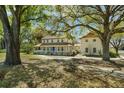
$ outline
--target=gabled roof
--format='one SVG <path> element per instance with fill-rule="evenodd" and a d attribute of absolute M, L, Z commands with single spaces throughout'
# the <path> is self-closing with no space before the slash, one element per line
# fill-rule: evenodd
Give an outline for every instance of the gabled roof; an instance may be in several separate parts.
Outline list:
<path fill-rule="evenodd" d="M 57 42 L 53 43 L 41 43 L 41 47 L 43 45 L 72 45 L 72 43 L 62 42 L 59 43 Z"/>
<path fill-rule="evenodd" d="M 97 32 L 91 31 L 89 33 L 81 37 L 80 38 L 80 39 L 84 38 L 88 38 L 97 37 L 99 36 L 95 33 Z"/>
<path fill-rule="evenodd" d="M 41 43 L 34 46 L 35 47 L 40 47 L 41 45 Z"/>
<path fill-rule="evenodd" d="M 42 38 L 43 39 L 51 39 L 60 38 L 64 38 L 66 36 L 51 36 L 49 35 Z"/>

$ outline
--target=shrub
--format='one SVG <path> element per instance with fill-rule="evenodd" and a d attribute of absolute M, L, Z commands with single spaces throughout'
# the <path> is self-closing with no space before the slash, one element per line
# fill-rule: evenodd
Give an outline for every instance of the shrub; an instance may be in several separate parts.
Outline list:
<path fill-rule="evenodd" d="M 29 43 L 23 45 L 21 50 L 26 53 L 28 54 L 32 52 L 33 50 L 33 45 L 31 44 L 27 44 Z"/>
<path fill-rule="evenodd" d="M 33 54 L 39 55 L 43 54 L 39 51 L 34 51 Z"/>
<path fill-rule="evenodd" d="M 71 56 L 74 56 L 80 53 L 80 52 L 76 50 L 74 51 L 73 51 Z"/>
<path fill-rule="evenodd" d="M 109 52 L 110 57 L 115 58 L 118 56 L 119 56 L 119 55 L 112 51 Z"/>

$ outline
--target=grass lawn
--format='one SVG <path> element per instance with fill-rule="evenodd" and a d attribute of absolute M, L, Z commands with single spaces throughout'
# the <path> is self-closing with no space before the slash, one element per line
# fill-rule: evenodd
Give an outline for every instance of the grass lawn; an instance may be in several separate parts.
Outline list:
<path fill-rule="evenodd" d="M 25 61 L 38 60 L 39 58 L 35 55 L 22 53 L 20 54 L 21 56 L 21 60 L 24 61 Z M 5 53 L 0 53 L 0 62 L 3 62 L 5 58 Z"/>
<path fill-rule="evenodd" d="M 40 87 L 44 88 L 53 87 L 61 87 L 65 88 L 66 87 L 70 88 L 89 87 L 124 87 L 124 74 L 114 73 L 116 72 L 102 70 L 96 67 L 100 67 L 103 68 L 103 67 L 107 68 L 111 68 L 117 70 L 119 69 L 115 66 L 111 64 L 107 63 L 88 60 L 74 59 L 68 60 L 70 61 L 60 60 L 46 60 L 40 59 L 35 55 L 31 55 L 21 54 L 22 62 L 23 62 L 22 65 L 14 66 L 6 66 L 0 65 L 0 87 L 20 87 L 24 88 L 29 87 Z M 4 55 L 6 54 L 1 54 L 0 52 L 0 58 L 4 58 Z"/>
<path fill-rule="evenodd" d="M 0 53 L 0 63 L 2 59 L 2 62 L 5 58 L 5 53 Z"/>

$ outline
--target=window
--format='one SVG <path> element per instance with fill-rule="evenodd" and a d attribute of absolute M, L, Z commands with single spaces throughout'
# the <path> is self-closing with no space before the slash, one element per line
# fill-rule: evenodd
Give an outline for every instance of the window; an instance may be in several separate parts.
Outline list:
<path fill-rule="evenodd" d="M 53 43 L 53 39 L 51 39 L 51 43 Z"/>
<path fill-rule="evenodd" d="M 96 42 L 96 39 L 93 39 L 93 42 Z"/>
<path fill-rule="evenodd" d="M 85 52 L 88 53 L 88 48 L 85 48 Z"/>
<path fill-rule="evenodd" d="M 96 53 L 96 48 L 93 48 L 93 53 Z"/>
<path fill-rule="evenodd" d="M 49 48 L 47 48 L 47 51 L 49 51 Z"/>
<path fill-rule="evenodd" d="M 40 47 L 38 47 L 38 50 L 40 50 Z"/>
<path fill-rule="evenodd" d="M 62 46 L 61 51 L 63 51 L 64 50 Z"/>
<path fill-rule="evenodd" d="M 47 44 L 49 42 L 48 38 L 47 40 Z"/>
<path fill-rule="evenodd" d="M 44 40 L 44 43 L 46 43 L 46 40 Z"/>
<path fill-rule="evenodd" d="M 60 41 L 63 42 L 63 39 Z"/>
<path fill-rule="evenodd" d="M 59 47 L 58 50 L 59 52 Z"/>
<path fill-rule="evenodd" d="M 86 39 L 85 42 L 88 42 L 88 39 Z"/>
<path fill-rule="evenodd" d="M 45 48 L 42 49 L 45 51 Z"/>
<path fill-rule="evenodd" d="M 47 40 L 45 38 L 44 43 L 47 43 Z"/>

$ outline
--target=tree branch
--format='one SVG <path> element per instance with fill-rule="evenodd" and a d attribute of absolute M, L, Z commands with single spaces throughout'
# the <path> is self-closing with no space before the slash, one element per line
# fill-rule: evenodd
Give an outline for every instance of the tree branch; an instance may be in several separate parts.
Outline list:
<path fill-rule="evenodd" d="M 0 5 L 0 18 L 2 22 L 4 30 L 4 31 L 10 31 L 7 29 L 10 29 L 10 25 L 7 13 L 5 7 L 6 6 Z M 9 33 L 11 32 L 7 32 Z"/>
<path fill-rule="evenodd" d="M 26 20 L 22 21 L 21 20 L 21 24 L 31 21 L 41 19 L 44 17 L 38 17 L 36 18 L 30 18 Z"/>

